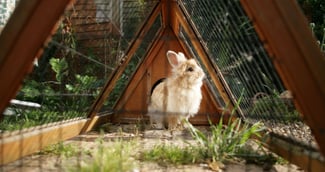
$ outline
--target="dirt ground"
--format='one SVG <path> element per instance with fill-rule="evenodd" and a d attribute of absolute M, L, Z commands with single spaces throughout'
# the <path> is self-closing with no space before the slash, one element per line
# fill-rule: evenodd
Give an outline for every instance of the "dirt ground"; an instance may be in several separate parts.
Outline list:
<path fill-rule="evenodd" d="M 112 140 L 119 138 L 123 138 L 123 140 L 130 140 L 138 137 L 140 147 L 139 149 L 149 149 L 158 144 L 165 144 L 180 145 L 185 144 L 184 140 L 190 143 L 194 141 L 188 132 L 184 131 L 179 131 L 173 132 L 165 130 L 160 130 L 146 129 L 140 130 L 134 125 L 123 125 L 119 126 L 107 125 L 102 128 L 104 132 L 100 133 L 97 131 L 90 132 L 84 135 L 80 135 L 64 142 L 64 144 L 70 144 L 77 145 L 78 149 L 83 150 L 91 151 L 98 148 L 98 142 L 96 141 L 100 136 L 103 140 L 103 144 L 108 145 L 112 143 Z M 50 154 L 44 154 L 36 153 L 22 159 L 1 167 L 0 166 L 0 171 L 11 171 L 15 172 L 21 171 L 25 172 L 58 171 L 66 171 L 65 166 L 70 165 L 80 166 L 82 162 L 88 161 L 89 157 L 84 155 L 76 156 L 68 158 L 62 158 L 62 156 Z M 291 164 L 271 164 L 267 163 L 263 164 L 250 164 L 243 161 L 233 161 L 225 163 L 223 168 L 218 171 L 231 172 L 262 172 L 266 171 L 275 172 L 299 172 L 303 171 L 296 166 Z M 151 162 L 136 160 L 137 166 L 132 172 L 188 172 L 192 171 L 197 172 L 208 172 L 213 171 L 207 163 L 194 164 L 190 165 L 168 165 L 157 162 Z M 206 128 L 199 128 L 202 130 L 206 130 Z M 134 150 L 137 151 L 141 150 Z"/>

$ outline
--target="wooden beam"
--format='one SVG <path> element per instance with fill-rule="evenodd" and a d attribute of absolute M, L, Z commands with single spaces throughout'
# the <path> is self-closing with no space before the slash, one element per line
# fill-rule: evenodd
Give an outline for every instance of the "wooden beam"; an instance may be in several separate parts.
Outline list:
<path fill-rule="evenodd" d="M 36 127 L 30 128 L 20 131 L 9 132 L 7 133 L 2 133 L 0 136 L 0 165 L 6 164 L 14 161 L 31 154 L 39 151 L 49 145 L 57 143 L 71 138 L 76 136 L 80 134 L 85 124 L 91 119 L 72 119 L 70 120 L 58 122 Z M 108 122 L 109 116 L 111 114 L 106 114 L 108 115 L 96 116 L 92 119 L 94 125 L 105 122 Z"/>
<path fill-rule="evenodd" d="M 278 72 L 285 85 L 293 94 L 295 103 L 299 111 L 303 114 L 303 118 L 310 127 L 313 133 L 323 155 L 325 155 L 325 105 L 325 58 L 317 44 L 308 25 L 308 23 L 295 0 L 267 0 L 263 1 L 259 0 L 240 0 L 246 12 L 252 21 L 260 37 L 269 53 Z"/>
<path fill-rule="evenodd" d="M 265 140 L 261 140 L 267 145 L 264 144 L 264 146 L 273 152 L 282 157 L 286 159 L 290 162 L 297 165 L 303 169 L 304 170 L 310 172 L 318 172 L 325 171 L 325 163 L 324 159 L 321 159 L 321 157 L 320 153 L 316 150 L 308 150 L 302 146 L 299 146 L 290 142 L 280 138 L 272 135 L 268 135 Z"/>
<path fill-rule="evenodd" d="M 110 77 L 110 78 L 106 83 L 102 91 L 92 106 L 92 107 L 89 114 L 88 115 L 89 118 L 93 119 L 96 115 L 109 95 L 113 89 L 115 85 L 115 84 L 118 80 L 127 66 L 133 55 L 136 51 L 140 45 L 142 41 L 143 40 L 139 38 L 143 38 L 146 34 L 153 24 L 156 18 L 161 12 L 161 5 L 162 4 L 158 3 L 157 4 L 150 15 L 150 17 L 145 21 L 144 21 L 142 26 L 136 35 L 137 35 L 130 46 L 129 47 L 124 57 L 125 61 L 115 69 Z M 89 124 L 93 121 L 89 120 L 85 126 L 84 131 L 90 130 L 89 129 Z"/>
<path fill-rule="evenodd" d="M 42 53 L 44 45 L 52 34 L 55 32 L 57 23 L 67 6 L 73 2 L 73 0 L 57 0 L 53 1 L 33 0 L 26 1 L 20 1 L 19 3 L 2 32 L 0 36 L 0 93 L 1 97 L 0 102 L 0 111 L 1 117 L 3 111 L 8 104 L 9 100 L 13 98 L 19 88 L 24 77 L 32 70 L 34 59 L 39 57 Z"/>
<path fill-rule="evenodd" d="M 161 0 L 160 3 L 161 5 L 162 19 L 163 28 L 169 27 L 170 23 L 170 9 L 171 11 L 170 6 L 171 0 Z"/>

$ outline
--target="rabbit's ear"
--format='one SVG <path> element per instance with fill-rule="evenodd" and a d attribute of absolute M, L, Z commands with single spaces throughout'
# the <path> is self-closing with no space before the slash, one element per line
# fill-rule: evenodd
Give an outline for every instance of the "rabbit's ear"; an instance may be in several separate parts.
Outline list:
<path fill-rule="evenodd" d="M 185 56 L 182 52 L 178 52 L 178 60 L 181 61 L 186 61 L 186 57 Z"/>
<path fill-rule="evenodd" d="M 172 66 L 172 67 L 176 67 L 177 66 L 182 62 L 186 61 L 186 59 L 183 53 L 178 53 L 178 54 L 173 51 L 169 50 L 167 53 L 167 57 L 169 62 Z"/>

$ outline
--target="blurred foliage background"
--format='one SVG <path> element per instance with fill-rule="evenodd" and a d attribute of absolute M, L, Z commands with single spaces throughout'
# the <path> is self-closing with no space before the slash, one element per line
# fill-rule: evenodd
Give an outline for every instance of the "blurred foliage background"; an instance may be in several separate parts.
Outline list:
<path fill-rule="evenodd" d="M 299 3 L 309 22 L 309 23 L 313 23 L 313 29 L 314 33 L 318 40 L 322 41 L 324 37 L 325 27 L 325 0 L 298 0 L 298 4 Z"/>

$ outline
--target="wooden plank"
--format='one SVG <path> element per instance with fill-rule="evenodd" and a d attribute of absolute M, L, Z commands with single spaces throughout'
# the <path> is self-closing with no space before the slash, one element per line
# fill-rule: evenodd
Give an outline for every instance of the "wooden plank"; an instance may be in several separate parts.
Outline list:
<path fill-rule="evenodd" d="M 71 120 L 58 122 L 53 124 L 49 124 L 28 129 L 21 131 L 15 131 L 11 133 L 7 133 L 1 134 L 0 149 L 0 165 L 9 163 L 36 152 L 39 151 L 49 145 L 52 144 L 58 143 L 59 141 L 63 141 L 76 136 L 80 134 L 85 124 L 91 119 L 78 119 L 76 120 Z M 97 123 L 107 122 L 109 114 L 107 115 L 97 116 L 93 118 L 92 122 L 95 124 Z"/>
<path fill-rule="evenodd" d="M 174 3 L 173 1 L 172 10 L 172 17 L 173 21 L 171 21 L 173 30 L 175 34 L 179 35 L 179 25 L 181 25 L 184 29 L 184 30 L 191 39 L 191 42 L 198 54 L 211 77 L 212 81 L 215 85 L 219 92 L 222 98 L 227 105 L 227 109 L 231 110 L 236 101 L 233 96 L 229 90 L 230 90 L 226 83 L 226 82 L 222 75 L 218 66 L 214 65 L 212 61 L 209 58 L 206 50 L 204 45 L 202 45 L 201 39 L 198 37 L 199 33 L 191 26 L 190 21 L 186 20 L 186 16 L 185 11 L 180 8 L 175 1 Z M 242 113 L 239 108 L 239 111 L 242 115 Z"/>
<path fill-rule="evenodd" d="M 0 36 L 0 90 L 1 99 L 0 102 L 0 112 L 1 116 L 4 109 L 8 104 L 9 100 L 14 97 L 25 75 L 29 73 L 33 67 L 33 63 L 34 59 L 39 57 L 42 53 L 42 49 L 47 39 L 53 34 L 57 27 L 55 27 L 60 17 L 63 13 L 67 6 L 73 2 L 72 0 L 58 0 L 54 1 L 32 0 L 27 1 L 21 1 L 12 15 Z"/>
<path fill-rule="evenodd" d="M 321 172 L 325 171 L 325 164 L 324 159 L 321 159 L 320 154 L 319 152 L 311 150 L 307 150 L 301 146 L 295 145 L 287 141 L 274 136 L 269 136 L 262 142 L 266 143 L 265 147 L 266 147 L 273 152 L 286 159 L 290 162 L 297 165 L 303 169 L 304 170 L 310 172 Z"/>
<path fill-rule="evenodd" d="M 161 8 L 162 16 L 162 20 L 163 28 L 165 28 L 169 26 L 170 24 L 170 0 L 161 0 L 160 2 L 161 6 L 162 10 Z"/>
<path fill-rule="evenodd" d="M 325 156 L 325 127 L 324 123 L 325 119 L 325 90 L 325 59 L 316 42 L 309 27 L 307 22 L 296 1 L 292 0 L 283 1 L 283 0 L 268 1 L 252 0 L 241 0 L 243 7 L 259 32 L 258 33 L 263 40 L 265 45 L 272 56 L 271 57 L 278 72 L 285 85 L 293 94 L 295 104 L 303 115 L 303 118 L 310 127 L 318 143 L 321 152 Z"/>
<path fill-rule="evenodd" d="M 137 49 L 140 45 L 142 41 L 143 40 L 139 38 L 143 38 L 149 29 L 150 29 L 156 18 L 160 13 L 161 11 L 161 6 L 159 2 L 155 7 L 147 20 L 143 22 L 143 26 L 141 28 L 138 32 L 137 35 L 130 46 L 129 47 L 124 57 L 125 61 L 113 71 L 111 76 L 110 77 L 110 78 L 106 83 L 102 91 L 92 106 L 92 107 L 89 114 L 88 113 L 88 117 L 92 119 L 95 116 L 102 106 L 104 102 L 107 98 L 113 89 L 116 83 L 127 66 L 133 55 L 136 51 Z M 91 119 L 85 126 L 84 131 L 88 130 L 88 124 L 91 124 Z"/>

